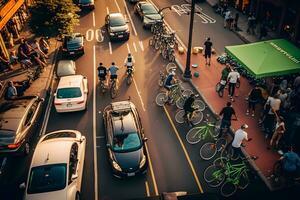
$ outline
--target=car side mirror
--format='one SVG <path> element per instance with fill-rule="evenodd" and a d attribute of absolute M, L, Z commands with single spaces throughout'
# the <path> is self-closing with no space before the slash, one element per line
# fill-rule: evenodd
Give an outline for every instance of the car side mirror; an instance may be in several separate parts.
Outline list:
<path fill-rule="evenodd" d="M 23 190 L 27 187 L 26 186 L 25 182 L 24 182 L 19 185 L 19 189 Z"/>
<path fill-rule="evenodd" d="M 55 98 L 57 94 L 56 93 L 52 94 L 54 95 Z"/>
<path fill-rule="evenodd" d="M 78 178 L 78 174 L 73 174 L 71 178 L 72 181 L 76 180 Z"/>
<path fill-rule="evenodd" d="M 143 142 L 147 142 L 148 140 L 148 138 L 146 136 L 144 139 L 143 137 Z"/>

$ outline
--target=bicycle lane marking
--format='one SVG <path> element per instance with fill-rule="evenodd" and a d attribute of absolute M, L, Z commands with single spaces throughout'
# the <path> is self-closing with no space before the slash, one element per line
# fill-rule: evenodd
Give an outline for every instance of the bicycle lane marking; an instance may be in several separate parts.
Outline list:
<path fill-rule="evenodd" d="M 200 193 L 204 193 L 201 184 L 197 175 L 195 169 L 189 156 L 187 151 L 179 134 L 169 114 L 165 106 L 163 106 L 165 112 L 170 123 L 172 127 L 183 150 L 186 158 L 188 162 L 191 169 L 192 173 L 194 177 L 198 188 L 200 192 Z"/>

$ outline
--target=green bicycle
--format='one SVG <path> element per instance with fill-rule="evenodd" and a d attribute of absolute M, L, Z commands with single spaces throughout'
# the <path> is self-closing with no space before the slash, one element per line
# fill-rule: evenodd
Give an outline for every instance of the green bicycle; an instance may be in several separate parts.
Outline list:
<path fill-rule="evenodd" d="M 196 144 L 200 142 L 202 140 L 209 138 L 215 139 L 219 134 L 220 126 L 218 122 L 213 123 L 209 122 L 206 119 L 205 123 L 206 124 L 202 126 L 198 126 L 191 129 L 189 131 L 186 135 L 186 139 L 189 144 Z"/>

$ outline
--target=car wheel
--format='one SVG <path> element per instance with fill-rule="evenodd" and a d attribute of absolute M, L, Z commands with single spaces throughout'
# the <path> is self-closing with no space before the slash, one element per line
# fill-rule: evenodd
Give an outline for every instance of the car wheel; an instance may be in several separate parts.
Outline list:
<path fill-rule="evenodd" d="M 24 156 L 27 156 L 30 152 L 30 145 L 27 141 L 24 146 L 24 148 L 23 152 Z"/>
<path fill-rule="evenodd" d="M 75 200 L 80 200 L 80 194 L 81 193 L 77 192 L 75 198 Z"/>

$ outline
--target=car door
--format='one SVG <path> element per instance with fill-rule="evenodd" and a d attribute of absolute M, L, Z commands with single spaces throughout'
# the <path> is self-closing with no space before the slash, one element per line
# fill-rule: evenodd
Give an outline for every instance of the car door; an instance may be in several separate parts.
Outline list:
<path fill-rule="evenodd" d="M 88 89 L 87 77 L 83 77 L 82 82 L 82 87 L 84 96 L 84 100 L 87 101 Z"/>
<path fill-rule="evenodd" d="M 77 191 L 81 191 L 79 190 L 77 182 L 79 177 L 78 172 L 78 149 L 78 144 L 75 142 L 74 142 L 71 147 L 69 156 L 68 171 L 68 186 L 67 190 L 68 195 L 68 199 L 75 199 L 75 198 Z"/>

